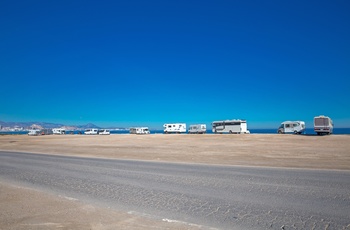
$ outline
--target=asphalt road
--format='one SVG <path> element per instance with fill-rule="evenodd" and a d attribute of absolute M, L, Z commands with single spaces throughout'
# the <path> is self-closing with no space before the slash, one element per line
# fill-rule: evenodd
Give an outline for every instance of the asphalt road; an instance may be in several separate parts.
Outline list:
<path fill-rule="evenodd" d="M 23 153 L 16 153 L 0 152 L 0 180 L 76 199 L 93 204 L 118 210 L 143 214 L 156 218 L 181 221 L 210 228 L 229 229 L 350 229 L 350 171 L 304 170 L 299 169 L 222 166 L 191 164 L 179 164 L 126 160 L 98 159 Z"/>

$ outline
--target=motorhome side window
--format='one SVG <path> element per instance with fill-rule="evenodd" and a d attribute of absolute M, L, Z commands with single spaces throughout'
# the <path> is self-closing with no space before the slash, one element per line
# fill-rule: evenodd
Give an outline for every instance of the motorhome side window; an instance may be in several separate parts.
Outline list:
<path fill-rule="evenodd" d="M 290 124 L 286 124 L 285 126 L 286 128 L 290 128 Z"/>

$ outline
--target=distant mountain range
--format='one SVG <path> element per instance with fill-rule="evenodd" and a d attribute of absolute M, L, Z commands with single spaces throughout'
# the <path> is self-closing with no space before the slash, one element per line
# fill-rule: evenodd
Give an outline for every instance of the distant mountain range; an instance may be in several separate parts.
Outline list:
<path fill-rule="evenodd" d="M 18 128 L 29 129 L 33 127 L 38 128 L 38 127 L 43 128 L 50 129 L 55 128 L 59 128 L 63 127 L 70 130 L 82 130 L 90 128 L 94 128 L 98 129 L 103 128 L 91 123 L 90 123 L 83 125 L 68 125 L 56 123 L 40 122 L 6 122 L 0 121 L 0 126 L 3 128 L 12 128 L 10 129 Z M 124 129 L 126 128 L 116 127 L 106 127 L 104 128 L 115 129 Z"/>

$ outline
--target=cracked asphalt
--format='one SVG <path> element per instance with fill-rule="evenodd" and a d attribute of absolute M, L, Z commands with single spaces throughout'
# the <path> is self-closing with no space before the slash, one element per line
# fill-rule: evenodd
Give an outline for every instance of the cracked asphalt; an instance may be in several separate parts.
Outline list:
<path fill-rule="evenodd" d="M 114 210 L 150 216 L 155 219 L 174 221 L 179 221 L 203 228 L 234 229 L 350 229 L 350 172 L 338 170 L 315 170 L 261 167 L 227 166 L 219 166 L 200 164 L 185 164 L 129 160 L 103 159 L 24 153 L 17 153 L 2 151 L 0 155 L 0 180 L 9 183 L 42 191 Z"/>

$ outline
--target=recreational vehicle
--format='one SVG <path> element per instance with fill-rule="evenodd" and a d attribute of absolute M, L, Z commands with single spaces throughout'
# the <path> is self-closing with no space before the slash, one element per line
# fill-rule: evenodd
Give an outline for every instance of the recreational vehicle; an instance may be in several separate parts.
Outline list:
<path fill-rule="evenodd" d="M 165 134 L 170 133 L 186 133 L 186 124 L 184 123 L 176 123 L 172 124 L 165 124 L 163 125 L 164 129 L 164 132 Z"/>
<path fill-rule="evenodd" d="M 129 132 L 131 133 L 129 134 L 150 134 L 150 132 L 148 127 L 132 127 L 134 128 L 130 128 Z"/>
<path fill-rule="evenodd" d="M 29 130 L 28 135 L 31 136 L 36 136 L 41 135 L 40 130 L 32 129 L 34 130 Z"/>
<path fill-rule="evenodd" d="M 314 117 L 314 130 L 317 134 L 318 135 L 326 134 L 328 135 L 333 133 L 333 122 L 329 117 L 322 115 Z"/>
<path fill-rule="evenodd" d="M 61 135 L 65 134 L 66 130 L 62 128 L 56 128 L 52 129 L 53 134 L 57 135 Z"/>
<path fill-rule="evenodd" d="M 86 129 L 84 133 L 86 135 L 97 135 L 98 133 L 98 129 L 92 129 L 94 128 L 90 129 Z"/>
<path fill-rule="evenodd" d="M 247 125 L 246 120 L 241 120 L 237 119 L 239 120 L 228 120 L 216 121 L 212 122 L 212 132 L 215 133 L 227 133 L 234 134 L 232 133 L 239 134 L 246 134 L 250 133 L 248 129 L 247 131 Z"/>
<path fill-rule="evenodd" d="M 286 122 L 282 122 L 277 131 L 280 134 L 290 133 L 299 134 L 303 133 L 305 130 L 305 122 L 303 121 L 284 121 Z"/>
<path fill-rule="evenodd" d="M 98 132 L 99 135 L 110 135 L 110 130 L 106 129 L 100 129 Z"/>
<path fill-rule="evenodd" d="M 190 125 L 189 130 L 188 129 L 189 134 L 201 134 L 206 133 L 206 125 L 204 124 L 198 124 L 196 125 Z"/>

